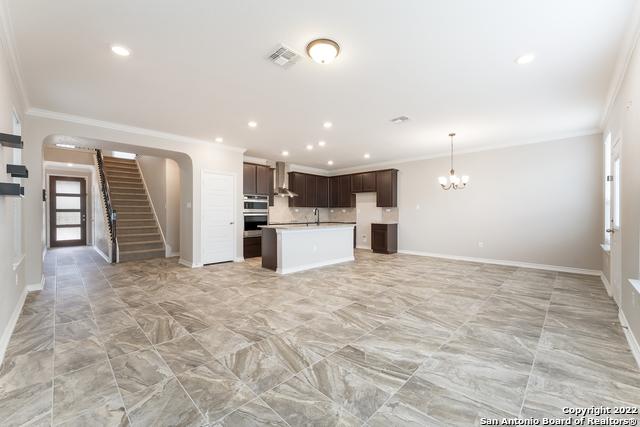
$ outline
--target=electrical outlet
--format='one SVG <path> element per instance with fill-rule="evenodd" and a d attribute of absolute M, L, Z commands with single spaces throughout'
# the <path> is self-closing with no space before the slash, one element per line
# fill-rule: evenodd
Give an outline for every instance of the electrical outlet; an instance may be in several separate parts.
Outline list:
<path fill-rule="evenodd" d="M 365 235 L 362 236 L 362 241 L 365 242 L 367 241 L 367 236 Z"/>
<path fill-rule="evenodd" d="M 293 210 L 297 213 L 298 211 L 299 213 L 299 209 L 298 209 Z"/>
<path fill-rule="evenodd" d="M 335 210 L 331 209 L 330 212 L 333 213 L 334 211 Z"/>
<path fill-rule="evenodd" d="M 391 212 L 391 209 L 388 208 L 384 211 L 388 212 Z"/>
<path fill-rule="evenodd" d="M 346 209 L 342 209 L 342 213 L 346 213 Z"/>
<path fill-rule="evenodd" d="M 478 247 L 481 248 L 485 247 L 484 246 L 484 242 L 480 241 L 478 243 Z"/>

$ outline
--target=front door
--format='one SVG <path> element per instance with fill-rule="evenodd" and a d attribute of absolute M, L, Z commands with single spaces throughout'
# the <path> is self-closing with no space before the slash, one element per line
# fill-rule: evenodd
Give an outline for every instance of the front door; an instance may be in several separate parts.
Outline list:
<path fill-rule="evenodd" d="M 67 177 L 57 176 L 50 176 L 50 184 L 49 188 L 50 196 L 50 247 L 86 245 L 86 183 L 84 178 Z"/>
<path fill-rule="evenodd" d="M 619 307 L 621 303 L 622 274 L 621 251 L 621 154 L 621 140 L 617 139 L 612 147 L 611 158 L 612 183 L 611 192 L 611 223 L 607 232 L 610 233 L 611 259 L 611 281 L 613 296 Z"/>
<path fill-rule="evenodd" d="M 235 177 L 230 175 L 203 172 L 202 179 L 202 196 L 201 200 L 202 206 L 202 263 L 206 264 L 233 261 L 235 253 L 236 228 L 235 223 Z"/>

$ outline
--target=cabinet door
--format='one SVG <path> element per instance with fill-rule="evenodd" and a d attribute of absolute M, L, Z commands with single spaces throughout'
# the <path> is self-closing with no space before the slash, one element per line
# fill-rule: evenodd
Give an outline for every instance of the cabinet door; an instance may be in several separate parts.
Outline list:
<path fill-rule="evenodd" d="M 269 206 L 274 206 L 274 170 L 270 168 L 269 171 Z"/>
<path fill-rule="evenodd" d="M 299 195 L 297 197 L 293 197 L 289 199 L 289 206 L 296 207 L 306 207 L 305 197 L 306 199 L 306 189 L 305 174 L 300 173 L 296 172 L 290 172 L 288 176 L 289 176 L 289 188 L 295 193 Z"/>
<path fill-rule="evenodd" d="M 376 182 L 377 198 L 376 205 L 379 207 L 397 207 L 397 170 L 376 171 Z"/>
<path fill-rule="evenodd" d="M 317 176 L 317 207 L 329 207 L 328 199 L 329 195 L 329 178 L 325 177 Z"/>
<path fill-rule="evenodd" d="M 329 177 L 329 207 L 340 207 L 340 176 Z"/>
<path fill-rule="evenodd" d="M 256 168 L 256 194 L 269 195 L 271 190 L 270 184 L 270 180 L 271 170 L 268 166 L 264 166 L 258 165 Z"/>
<path fill-rule="evenodd" d="M 305 175 L 305 207 L 317 207 L 317 177 L 314 175 Z"/>
<path fill-rule="evenodd" d="M 362 180 L 362 192 L 375 192 L 376 190 L 376 173 L 374 172 L 368 172 L 361 174 Z"/>
<path fill-rule="evenodd" d="M 340 196 L 339 207 L 351 207 L 351 197 L 352 193 L 351 188 L 351 175 L 340 176 Z"/>
<path fill-rule="evenodd" d="M 351 189 L 353 193 L 363 192 L 363 174 L 355 174 L 351 176 Z"/>
<path fill-rule="evenodd" d="M 243 166 L 243 194 L 256 194 L 256 178 L 257 166 L 253 164 L 249 164 L 245 163 Z"/>
<path fill-rule="evenodd" d="M 385 228 L 376 227 L 372 224 L 371 235 L 371 248 L 373 252 L 381 253 L 386 251 L 387 241 L 387 232 Z"/>

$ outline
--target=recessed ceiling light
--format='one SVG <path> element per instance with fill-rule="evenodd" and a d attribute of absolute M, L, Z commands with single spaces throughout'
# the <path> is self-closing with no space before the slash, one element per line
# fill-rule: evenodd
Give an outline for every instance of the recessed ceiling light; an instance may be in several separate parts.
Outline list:
<path fill-rule="evenodd" d="M 221 137 L 216 137 L 215 140 L 215 142 L 220 143 L 224 142 L 223 141 L 223 138 Z"/>
<path fill-rule="evenodd" d="M 308 44 L 306 49 L 309 56 L 316 62 L 322 64 L 327 64 L 333 61 L 338 55 L 340 51 L 340 47 L 335 41 L 328 39 L 317 39 L 312 41 Z"/>
<path fill-rule="evenodd" d="M 126 47 L 121 45 L 112 45 L 111 48 L 112 52 L 117 55 L 120 56 L 126 57 L 130 55 L 131 54 L 130 50 Z"/>
<path fill-rule="evenodd" d="M 306 144 L 306 149 L 309 150 L 313 150 L 314 146 L 312 144 L 308 144 L 307 146 Z"/>
<path fill-rule="evenodd" d="M 530 63 L 534 61 L 535 57 L 536 56 L 532 53 L 528 53 L 520 56 L 515 60 L 516 64 L 521 65 L 525 65 Z"/>
<path fill-rule="evenodd" d="M 64 148 L 75 149 L 76 147 L 77 146 L 70 144 L 59 143 L 55 144 L 57 147 Z"/>
<path fill-rule="evenodd" d="M 68 168 L 69 167 L 73 167 L 73 163 L 67 163 Z"/>
<path fill-rule="evenodd" d="M 248 124 L 249 127 L 254 128 L 258 126 L 257 122 L 253 121 L 249 121 Z"/>
<path fill-rule="evenodd" d="M 320 147 L 324 147 L 326 144 L 326 142 L 324 141 L 319 141 L 318 144 Z"/>
<path fill-rule="evenodd" d="M 281 152 L 282 156 L 288 156 L 289 154 L 289 152 L 285 150 Z"/>
<path fill-rule="evenodd" d="M 326 163 L 331 166 L 332 165 L 335 163 L 331 160 L 330 160 Z"/>
<path fill-rule="evenodd" d="M 332 122 L 327 121 L 323 123 L 323 127 L 328 129 L 332 127 L 333 126 Z"/>
<path fill-rule="evenodd" d="M 370 158 L 370 154 L 369 153 L 365 153 L 364 156 L 365 159 L 369 159 Z"/>

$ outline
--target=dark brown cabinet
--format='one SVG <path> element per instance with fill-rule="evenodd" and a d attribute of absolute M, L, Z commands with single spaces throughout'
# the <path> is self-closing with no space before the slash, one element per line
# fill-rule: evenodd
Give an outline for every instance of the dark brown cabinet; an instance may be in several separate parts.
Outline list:
<path fill-rule="evenodd" d="M 393 169 L 389 169 L 391 170 L 376 171 L 376 193 L 377 191 L 376 204 L 379 207 L 397 207 L 397 170 Z"/>
<path fill-rule="evenodd" d="M 245 259 L 250 258 L 257 257 L 261 256 L 261 237 L 245 237 L 243 240 L 243 255 Z"/>
<path fill-rule="evenodd" d="M 271 195 L 273 191 L 273 173 L 271 168 L 267 166 L 247 163 L 243 163 L 243 194 L 250 194 Z"/>
<path fill-rule="evenodd" d="M 368 172 L 360 174 L 362 177 L 362 192 L 375 192 L 376 190 L 376 172 Z"/>
<path fill-rule="evenodd" d="M 298 195 L 294 197 L 289 198 L 289 207 L 307 207 L 306 200 L 306 174 L 301 173 L 297 172 L 289 172 L 288 177 L 289 181 L 289 189 Z"/>
<path fill-rule="evenodd" d="M 371 247 L 373 252 L 378 253 L 390 254 L 397 252 L 397 232 L 398 224 L 371 223 Z"/>
<path fill-rule="evenodd" d="M 320 176 L 317 177 L 316 207 L 329 207 L 328 196 L 329 198 L 329 178 Z"/>
<path fill-rule="evenodd" d="M 270 168 L 269 175 L 269 206 L 274 206 L 274 170 Z"/>
<path fill-rule="evenodd" d="M 305 206 L 310 207 L 317 207 L 317 176 L 313 175 L 305 175 Z"/>
<path fill-rule="evenodd" d="M 340 202 L 340 176 L 329 177 L 329 207 L 338 207 Z"/>
<path fill-rule="evenodd" d="M 243 194 L 256 194 L 256 185 L 257 169 L 257 165 L 253 164 L 243 163 Z"/>
<path fill-rule="evenodd" d="M 353 174 L 355 175 L 351 175 L 351 189 L 353 193 L 356 193 L 363 192 L 363 174 Z"/>
<path fill-rule="evenodd" d="M 351 178 L 349 175 L 340 176 L 340 186 L 339 207 L 345 208 L 346 207 L 352 207 L 352 197 L 353 195 L 351 189 Z"/>

